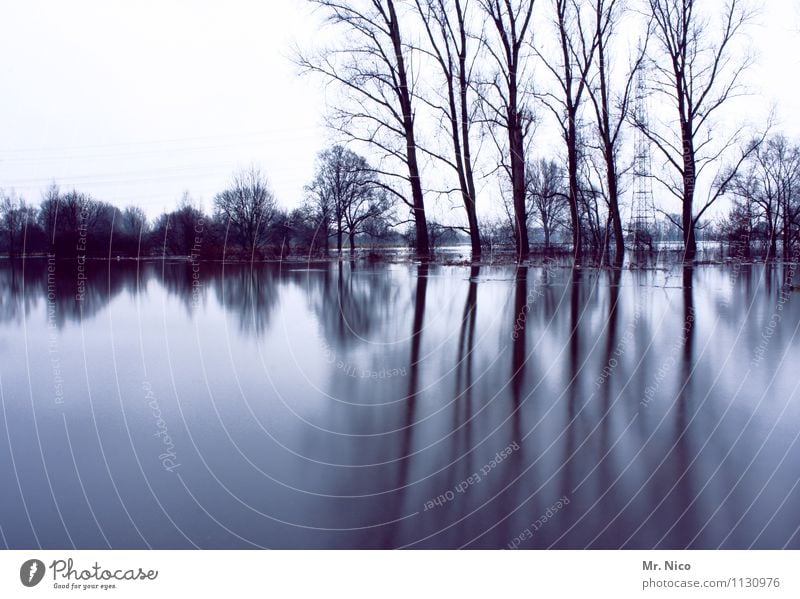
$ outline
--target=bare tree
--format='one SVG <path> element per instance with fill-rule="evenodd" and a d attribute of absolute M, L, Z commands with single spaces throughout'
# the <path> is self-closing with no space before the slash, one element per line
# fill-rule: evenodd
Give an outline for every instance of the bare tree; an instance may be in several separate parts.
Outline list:
<path fill-rule="evenodd" d="M 601 169 L 592 153 L 586 151 L 588 145 L 579 141 L 579 147 L 583 150 L 579 154 L 578 195 L 578 207 L 579 217 L 586 246 L 601 254 L 604 261 L 608 259 L 608 246 L 611 236 L 611 218 L 607 208 L 609 204 L 606 190 L 598 182 L 602 181 Z"/>
<path fill-rule="evenodd" d="M 326 257 L 330 252 L 330 240 L 332 223 L 338 223 L 334 232 L 340 234 L 336 237 L 341 237 L 342 226 L 341 219 L 334 220 L 331 203 L 327 195 L 319 193 L 315 187 L 316 177 L 315 181 L 305 187 L 306 195 L 302 206 L 293 212 L 293 217 L 296 229 L 309 229 L 307 242 L 311 250 L 315 245 L 323 251 Z"/>
<path fill-rule="evenodd" d="M 473 261 L 479 259 L 481 254 L 481 241 L 476 209 L 476 192 L 471 135 L 471 127 L 475 121 L 474 108 L 475 103 L 471 96 L 473 85 L 473 71 L 477 57 L 478 43 L 473 44 L 467 27 L 471 17 L 470 0 L 414 0 L 428 41 L 427 54 L 431 56 L 439 71 L 445 88 L 439 99 L 423 99 L 442 117 L 452 145 L 451 155 L 447 156 L 436 154 L 437 158 L 454 169 L 458 179 L 458 188 L 466 213 Z"/>
<path fill-rule="evenodd" d="M 579 116 L 589 74 L 597 47 L 597 28 L 591 25 L 588 17 L 584 14 L 585 0 L 553 0 L 558 47 L 556 56 L 546 57 L 539 51 L 539 55 L 556 82 L 556 91 L 540 94 L 541 100 L 557 118 L 566 147 L 568 190 L 574 257 L 579 264 L 583 257 L 583 235 L 581 219 L 579 173 L 582 148 L 579 148 Z"/>
<path fill-rule="evenodd" d="M 56 221 L 56 239 L 61 241 L 61 252 L 65 251 L 70 255 L 76 252 L 80 254 L 86 251 L 85 243 L 91 238 L 107 241 L 111 223 L 111 206 L 95 200 L 87 194 L 74 189 L 59 196 L 58 201 L 58 213 Z"/>
<path fill-rule="evenodd" d="M 655 73 L 651 86 L 673 107 L 674 121 L 661 127 L 653 127 L 646 123 L 635 123 L 661 153 L 674 176 L 656 177 L 682 204 L 680 226 L 683 236 L 685 260 L 692 261 L 697 251 L 695 231 L 698 221 L 712 204 L 721 196 L 737 169 L 756 148 L 754 144 L 746 145 L 732 167 L 728 167 L 723 177 L 717 172 L 709 196 L 698 210 L 695 206 L 697 180 L 706 169 L 720 164 L 727 150 L 738 145 L 742 127 L 718 144 L 715 139 L 713 118 L 733 98 L 740 94 L 742 74 L 751 62 L 747 55 L 740 55 L 734 44 L 755 14 L 744 0 L 727 0 L 721 7 L 720 22 L 712 24 L 697 0 L 648 0 L 649 14 L 652 18 L 656 50 L 652 62 Z"/>
<path fill-rule="evenodd" d="M 326 236 L 329 228 L 333 226 L 333 234 L 336 238 L 337 250 L 341 256 L 344 232 L 347 230 L 350 234 L 351 247 L 353 247 L 355 232 L 369 216 L 362 217 L 365 213 L 372 216 L 378 208 L 375 198 L 377 186 L 374 181 L 373 171 L 365 158 L 339 144 L 320 153 L 315 178 L 307 188 L 323 229 Z"/>
<path fill-rule="evenodd" d="M 39 224 L 46 234 L 48 250 L 52 250 L 54 246 L 60 201 L 60 189 L 54 181 L 42 195 L 38 218 Z"/>
<path fill-rule="evenodd" d="M 733 179 L 728 187 L 728 193 L 741 201 L 743 205 L 735 207 L 736 222 L 743 222 L 746 215 L 755 234 L 762 234 L 767 244 L 767 258 L 775 258 L 777 253 L 777 239 L 781 237 L 784 257 L 791 255 L 791 249 L 796 236 L 800 217 L 800 147 L 791 143 L 784 135 L 775 135 L 765 143 L 759 145 Z"/>
<path fill-rule="evenodd" d="M 530 252 L 527 228 L 525 165 L 526 140 L 533 124 L 533 114 L 527 104 L 527 92 L 524 69 L 527 61 L 525 49 L 530 40 L 534 0 L 478 0 L 494 29 L 495 38 L 492 42 L 484 36 L 484 47 L 494 63 L 496 72 L 493 78 L 479 86 L 485 116 L 498 148 L 502 149 L 502 145 L 492 132 L 494 127 L 504 131 L 507 137 L 507 144 L 501 164 L 508 174 L 511 185 L 516 253 L 518 261 L 527 258 Z"/>
<path fill-rule="evenodd" d="M 214 200 L 215 209 L 218 217 L 230 227 L 231 235 L 245 253 L 252 258 L 266 241 L 270 225 L 277 213 L 276 200 L 265 176 L 255 166 L 234 175 L 231 186 L 216 196 Z"/>
<path fill-rule="evenodd" d="M 203 237 L 204 227 L 204 215 L 198 203 L 194 201 L 188 191 L 184 191 L 178 203 L 177 209 L 160 217 L 153 227 L 153 235 L 163 252 L 167 250 L 175 255 L 189 256 L 196 252 L 195 246 L 197 241 Z M 142 215 L 129 215 L 123 214 L 123 222 L 127 228 L 141 224 L 139 220 Z M 139 229 L 134 234 L 139 236 Z"/>
<path fill-rule="evenodd" d="M 351 255 L 354 255 L 356 236 L 370 230 L 373 223 L 381 219 L 390 209 L 390 202 L 385 190 L 371 184 L 364 192 L 357 195 L 345 208 L 344 217 L 347 228 Z"/>
<path fill-rule="evenodd" d="M 754 203 L 747 199 L 747 195 L 739 196 L 739 192 L 745 192 L 743 185 L 754 182 L 754 178 L 749 177 L 739 177 L 732 185 L 731 194 L 733 195 L 731 209 L 718 220 L 717 227 L 719 234 L 729 242 L 737 246 L 737 252 L 744 257 L 750 257 L 753 243 L 763 239 L 766 243 L 768 257 L 773 255 L 771 247 L 775 238 L 769 239 L 769 226 L 762 228 L 763 222 L 756 212 Z"/>
<path fill-rule="evenodd" d="M 649 24 L 645 31 L 645 36 L 640 45 L 631 67 L 619 88 L 615 88 L 612 52 L 620 23 L 626 12 L 625 0 L 592 0 L 592 9 L 595 28 L 596 49 L 594 74 L 587 82 L 587 88 L 594 111 L 596 131 L 603 162 L 605 191 L 615 244 L 615 262 L 621 265 L 624 259 L 625 241 L 620 207 L 621 201 L 621 177 L 623 169 L 618 162 L 622 137 L 623 126 L 628 120 L 634 88 L 634 82 L 644 62 L 649 34 Z"/>
<path fill-rule="evenodd" d="M 13 191 L 9 193 L 0 190 L 0 232 L 5 233 L 7 251 L 10 258 L 16 257 L 19 245 L 29 222 L 35 222 L 36 214 L 36 210 L 34 207 L 27 205 L 24 199 L 18 197 Z"/>
<path fill-rule="evenodd" d="M 142 208 L 135 206 L 128 206 L 122 213 L 120 225 L 123 232 L 124 233 L 133 237 L 138 237 L 148 232 L 148 223 L 146 215 Z"/>
<path fill-rule="evenodd" d="M 325 9 L 329 23 L 343 27 L 343 42 L 336 48 L 326 50 L 313 57 L 299 55 L 297 60 L 301 67 L 310 72 L 318 73 L 339 85 L 349 100 L 349 104 L 335 107 L 331 121 L 334 127 L 355 140 L 368 143 L 379 149 L 386 158 L 399 160 L 407 171 L 406 175 L 384 169 L 381 173 L 390 180 L 398 180 L 408 185 L 412 195 L 409 202 L 402 188 L 384 183 L 387 190 L 410 207 L 416 230 L 416 250 L 422 256 L 430 252 L 416 136 L 414 103 L 416 96 L 407 57 L 411 50 L 404 41 L 400 17 L 394 0 L 309 0 Z"/>
<path fill-rule="evenodd" d="M 528 164 L 526 174 L 528 201 L 528 213 L 537 216 L 543 230 L 545 251 L 549 251 L 553 234 L 562 224 L 568 212 L 568 200 L 564 184 L 565 177 L 563 168 L 557 162 L 543 158 Z"/>

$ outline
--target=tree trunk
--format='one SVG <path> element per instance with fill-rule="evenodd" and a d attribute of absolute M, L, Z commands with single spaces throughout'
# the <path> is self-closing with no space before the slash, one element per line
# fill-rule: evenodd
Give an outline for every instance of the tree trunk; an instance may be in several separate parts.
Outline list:
<path fill-rule="evenodd" d="M 330 255 L 330 233 L 329 228 L 327 222 L 324 228 L 323 244 L 324 256 L 327 257 Z"/>
<path fill-rule="evenodd" d="M 791 255 L 790 238 L 790 228 L 789 207 L 788 202 L 784 200 L 783 205 L 783 230 L 782 232 L 783 260 L 788 261 Z"/>
<path fill-rule="evenodd" d="M 684 252 L 684 261 L 691 262 L 695 260 L 697 251 L 695 232 L 695 224 L 692 217 L 692 208 L 691 203 L 684 201 L 682 217 Z"/>
<path fill-rule="evenodd" d="M 469 198 L 468 203 L 467 212 L 470 236 L 471 248 L 471 257 L 473 261 L 480 260 L 482 248 L 478 222 L 474 201 Z"/>
<path fill-rule="evenodd" d="M 349 235 L 349 239 L 350 249 L 351 259 L 355 254 L 355 233 L 350 231 Z"/>
<path fill-rule="evenodd" d="M 612 225 L 615 243 L 615 248 L 614 265 L 621 266 L 624 261 L 625 245 L 623 228 L 619 206 L 619 194 L 617 177 L 613 157 L 607 159 L 607 181 L 609 197 L 609 210 L 611 214 Z"/>
<path fill-rule="evenodd" d="M 511 176 L 515 224 L 515 240 L 517 261 L 527 260 L 530 251 L 527 227 L 527 219 L 525 201 L 525 172 L 524 143 L 521 123 L 516 107 L 516 98 L 514 98 L 514 105 L 510 112 L 509 140 L 511 167 Z"/>
<path fill-rule="evenodd" d="M 689 120 L 682 123 L 682 131 L 684 155 L 683 160 L 684 171 L 683 180 L 683 195 L 682 220 L 684 251 L 684 262 L 691 262 L 695 260 L 697 252 L 695 230 L 695 222 L 693 214 L 693 200 L 696 182 L 696 175 L 695 152 L 692 135 L 693 123 Z M 681 109 L 683 109 L 683 103 L 679 102 Z"/>
<path fill-rule="evenodd" d="M 603 150 L 606 169 L 606 175 L 608 194 L 608 203 L 615 244 L 614 265 L 621 267 L 624 261 L 625 248 L 623 227 L 619 205 L 619 177 L 616 164 L 615 145 L 616 138 L 612 131 L 609 91 L 609 75 L 607 70 L 606 53 L 606 44 L 613 34 L 613 13 L 603 13 L 603 3 L 598 3 L 596 7 L 596 29 L 595 38 L 597 42 L 598 70 L 598 78 L 600 97 L 599 102 L 594 101 L 600 135 L 603 143 Z M 627 99 L 622 110 L 627 110 Z M 591 86 L 588 93 L 592 94 Z M 628 82 L 632 81 L 629 76 Z"/>
<path fill-rule="evenodd" d="M 469 135 L 469 127 L 470 119 L 467 105 L 469 82 L 466 75 L 468 68 L 466 62 L 466 33 L 463 22 L 463 16 L 459 7 L 459 16 L 462 52 L 459 56 L 459 86 L 461 115 L 461 138 L 463 149 L 463 160 L 464 176 L 469 202 L 465 203 L 470 231 L 472 260 L 479 260 L 481 256 L 481 240 L 476 211 L 476 190 L 474 182 L 474 175 L 471 160 L 471 145 Z"/>
<path fill-rule="evenodd" d="M 416 231 L 416 249 L 419 256 L 428 256 L 430 252 L 429 236 L 427 226 L 421 182 L 416 156 L 415 144 L 413 130 L 407 134 L 407 146 L 409 154 L 409 164 L 408 164 L 412 194 L 413 213 Z"/>
<path fill-rule="evenodd" d="M 767 259 L 771 260 L 775 259 L 777 252 L 777 234 L 776 219 L 772 216 L 771 211 L 767 211 L 769 241 L 768 248 L 768 254 Z M 750 239 L 748 239 L 748 246 L 750 243 Z"/>
<path fill-rule="evenodd" d="M 527 219 L 524 192 L 524 162 L 521 158 L 522 150 L 518 149 L 514 151 L 521 157 L 515 158 L 512 162 L 512 171 L 514 174 L 512 183 L 515 214 L 515 227 L 516 251 L 518 260 L 523 260 L 528 258 L 529 254 L 529 242 L 527 228 Z M 522 144 L 521 139 L 517 142 L 516 147 L 519 148 Z"/>
<path fill-rule="evenodd" d="M 569 119 L 567 137 L 568 163 L 569 197 L 571 223 L 572 225 L 573 256 L 576 264 L 581 264 L 583 257 L 583 242 L 581 222 L 578 204 L 579 193 L 578 176 L 578 162 L 577 133 L 574 115 L 570 114 Z"/>
<path fill-rule="evenodd" d="M 403 115 L 403 126 L 406 144 L 406 160 L 409 173 L 409 179 L 412 195 L 412 208 L 416 230 L 416 248 L 418 256 L 428 256 L 430 252 L 429 241 L 420 174 L 417 158 L 414 130 L 414 120 L 410 89 L 409 89 L 398 20 L 393 1 L 389 0 L 387 4 L 390 18 L 390 34 L 395 56 L 398 81 L 398 98 Z"/>

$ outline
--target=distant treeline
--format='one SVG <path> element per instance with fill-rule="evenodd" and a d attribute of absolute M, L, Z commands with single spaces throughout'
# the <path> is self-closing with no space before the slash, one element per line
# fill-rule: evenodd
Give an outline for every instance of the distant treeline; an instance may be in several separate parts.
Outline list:
<path fill-rule="evenodd" d="M 236 173 L 230 186 L 215 196 L 211 213 L 205 212 L 186 192 L 175 210 L 161 215 L 150 223 L 141 207 L 132 206 L 122 209 L 77 190 L 62 191 L 55 183 L 47 190 L 38 206 L 29 203 L 12 192 L 0 192 L 0 251 L 11 257 L 50 254 L 60 257 L 185 256 L 200 259 L 269 259 L 298 253 L 327 254 L 331 247 L 331 236 L 347 239 L 351 249 L 355 249 L 357 239 L 367 243 L 403 243 L 403 237 L 389 229 L 386 219 L 388 206 L 373 190 L 360 189 L 347 204 L 340 197 L 335 211 L 327 211 L 329 191 L 317 183 L 317 198 L 290 212 L 279 207 L 265 177 L 255 168 Z"/>

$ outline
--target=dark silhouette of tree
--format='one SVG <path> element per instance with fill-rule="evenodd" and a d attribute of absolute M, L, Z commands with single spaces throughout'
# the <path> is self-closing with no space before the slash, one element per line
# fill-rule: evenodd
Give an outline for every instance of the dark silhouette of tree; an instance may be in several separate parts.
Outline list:
<path fill-rule="evenodd" d="M 328 256 L 329 248 L 328 230 L 324 224 L 328 222 L 324 215 L 319 214 L 311 201 L 307 197 L 302 206 L 291 211 L 288 216 L 288 225 L 290 230 L 292 243 L 296 249 L 313 253 L 320 250 Z"/>
<path fill-rule="evenodd" d="M 309 0 L 324 9 L 329 22 L 342 28 L 344 34 L 340 45 L 333 49 L 328 49 L 313 57 L 300 55 L 297 62 L 307 71 L 321 74 L 342 89 L 348 102 L 343 101 L 333 111 L 330 124 L 353 139 L 376 147 L 388 161 L 396 160 L 405 166 L 406 174 L 383 168 L 378 171 L 388 179 L 408 186 L 412 195 L 409 201 L 404 190 L 391 183 L 384 183 L 387 190 L 409 206 L 416 230 L 415 236 L 417 253 L 425 256 L 430 252 L 419 162 L 414 104 L 417 98 L 409 62 L 411 50 L 404 40 L 402 23 L 394 0 Z"/>
<path fill-rule="evenodd" d="M 757 147 L 731 181 L 727 189 L 728 193 L 738 200 L 734 206 L 726 226 L 726 232 L 741 241 L 745 239 L 748 245 L 757 238 L 765 240 L 768 258 L 775 258 L 777 254 L 777 239 L 781 238 L 784 258 L 790 256 L 793 244 L 796 239 L 800 222 L 800 146 L 792 143 L 784 136 L 779 134 L 772 137 Z"/>
<path fill-rule="evenodd" d="M 159 254 L 170 254 L 180 256 L 189 256 L 193 254 L 193 249 L 196 245 L 201 244 L 206 225 L 206 218 L 201 210 L 196 205 L 187 191 L 183 194 L 176 210 L 162 215 L 157 220 L 152 229 L 151 236 L 153 249 Z M 137 223 L 131 223 L 134 227 Z"/>
<path fill-rule="evenodd" d="M 5 238 L 6 250 L 10 258 L 16 257 L 21 247 L 26 228 L 29 223 L 35 223 L 37 212 L 36 208 L 27 204 L 24 199 L 17 196 L 13 191 L 9 193 L 0 190 L 0 232 Z"/>
<path fill-rule="evenodd" d="M 46 193 L 39 211 L 39 222 L 48 238 L 48 246 L 51 251 L 63 256 L 89 255 L 104 256 L 108 255 L 111 232 L 119 210 L 112 205 L 94 200 L 87 194 L 73 190 L 62 194 L 56 186 L 51 186 Z"/>
<path fill-rule="evenodd" d="M 565 175 L 562 167 L 552 160 L 540 159 L 540 160 L 529 163 L 526 172 L 527 211 L 530 215 L 535 215 L 542 227 L 544 238 L 544 248 L 546 252 L 550 250 L 553 233 L 561 226 L 568 212 L 568 199 L 564 184 Z"/>
<path fill-rule="evenodd" d="M 452 168 L 458 177 L 458 188 L 466 213 L 473 261 L 481 258 L 481 241 L 476 209 L 476 191 L 471 136 L 472 125 L 475 121 L 475 100 L 472 96 L 474 67 L 477 59 L 478 43 L 472 43 L 472 37 L 467 28 L 472 17 L 469 0 L 414 0 L 428 41 L 425 52 L 435 61 L 445 90 L 436 97 L 423 100 L 441 116 L 452 145 L 451 156 L 435 154 L 438 159 Z"/>
<path fill-rule="evenodd" d="M 373 173 L 365 158 L 339 144 L 320 153 L 318 157 L 316 174 L 313 181 L 307 188 L 323 236 L 327 238 L 329 229 L 333 229 L 332 235 L 336 238 L 337 251 L 341 254 L 345 229 L 350 229 L 351 239 L 355 234 L 351 224 L 357 228 L 362 224 L 364 219 L 372 215 L 370 197 L 374 195 Z M 362 218 L 365 211 L 370 213 Z"/>
<path fill-rule="evenodd" d="M 574 257 L 578 264 L 583 258 L 583 231 L 580 206 L 581 189 L 579 180 L 580 160 L 584 149 L 580 147 L 579 117 L 587 86 L 588 75 L 593 63 L 597 47 L 597 29 L 590 25 L 590 19 L 583 13 L 586 2 L 578 0 L 553 0 L 558 46 L 557 56 L 547 57 L 539 52 L 540 58 L 556 81 L 556 91 L 540 94 L 541 101 L 556 117 L 566 146 L 568 193 Z"/>
<path fill-rule="evenodd" d="M 720 7 L 720 23 L 712 22 L 702 11 L 701 3 L 696 0 L 648 0 L 649 15 L 653 20 L 654 50 L 652 63 L 655 74 L 651 86 L 671 105 L 675 117 L 673 122 L 660 127 L 645 123 L 635 123 L 663 156 L 673 176 L 655 176 L 671 194 L 681 202 L 682 208 L 679 226 L 682 230 L 685 260 L 693 261 L 697 253 L 696 234 L 697 223 L 707 210 L 722 194 L 727 182 L 734 178 L 738 166 L 756 149 L 751 143 L 745 146 L 734 167 L 727 168 L 724 178 L 717 177 L 708 198 L 698 209 L 695 205 L 697 180 L 705 170 L 720 164 L 727 150 L 737 145 L 742 127 L 720 143 L 716 143 L 714 117 L 740 93 L 742 75 L 751 62 L 747 55 L 740 55 L 735 44 L 754 15 L 746 0 L 729 0 Z"/>
<path fill-rule="evenodd" d="M 228 227 L 228 240 L 239 247 L 249 259 L 253 259 L 267 241 L 271 223 L 278 213 L 275 198 L 266 178 L 257 168 L 253 167 L 235 174 L 230 187 L 215 196 L 214 204 L 217 217 Z"/>
<path fill-rule="evenodd" d="M 601 254 L 604 260 L 608 258 L 608 243 L 610 239 L 610 214 L 603 209 L 608 203 L 605 191 L 596 182 L 598 169 L 588 153 L 580 155 L 579 188 L 578 201 L 579 221 L 581 225 L 581 235 L 584 240 L 584 247 L 588 247 Z"/>
<path fill-rule="evenodd" d="M 629 119 L 635 79 L 644 62 L 649 34 L 649 24 L 645 30 L 645 37 L 625 78 L 621 80 L 619 87 L 615 86 L 613 49 L 619 32 L 620 23 L 628 10 L 623 0 L 593 0 L 591 8 L 594 20 L 596 48 L 594 73 L 586 82 L 588 92 L 595 115 L 596 132 L 602 157 L 606 197 L 615 243 L 615 263 L 620 266 L 624 260 L 625 244 L 620 205 L 622 168 L 619 162 L 619 154 L 621 147 L 623 126 Z"/>
<path fill-rule="evenodd" d="M 134 206 L 128 206 L 122 213 L 120 225 L 122 232 L 128 235 L 137 237 L 148 233 L 148 223 L 146 215 L 141 207 Z"/>
<path fill-rule="evenodd" d="M 114 238 L 113 243 L 115 252 L 133 256 L 138 256 L 147 251 L 148 249 L 147 245 L 149 229 L 146 215 L 141 208 L 134 206 L 128 206 L 120 213 L 115 225 Z"/>
<path fill-rule="evenodd" d="M 389 199 L 384 189 L 370 185 L 344 208 L 344 218 L 347 229 L 351 254 L 354 256 L 356 236 L 360 234 L 378 230 L 370 225 L 381 219 L 391 208 Z"/>
<path fill-rule="evenodd" d="M 497 146 L 505 156 L 501 161 L 501 166 L 506 172 L 510 180 L 514 220 L 514 234 L 517 259 L 522 260 L 528 257 L 530 251 L 529 247 L 525 198 L 525 165 L 526 139 L 533 123 L 533 115 L 527 104 L 526 75 L 524 70 L 527 60 L 525 49 L 530 40 L 534 0 L 479 0 L 480 5 L 491 23 L 496 39 L 490 41 L 487 36 L 482 38 L 484 46 L 494 65 L 496 72 L 493 78 L 480 84 L 479 89 L 485 118 Z M 503 151 L 503 145 L 494 133 L 496 127 L 507 135 L 507 145 Z"/>
<path fill-rule="evenodd" d="M 767 259 L 774 256 L 774 234 L 771 238 L 767 232 L 771 229 L 768 224 L 761 230 L 764 223 L 755 212 L 755 203 L 747 199 L 750 193 L 756 190 L 747 190 L 744 186 L 756 183 L 752 177 L 737 179 L 732 185 L 732 205 L 727 214 L 721 218 L 718 224 L 718 235 L 736 248 L 743 257 L 750 257 L 753 243 L 762 240 L 766 241 L 767 251 Z"/>
<path fill-rule="evenodd" d="M 55 243 L 56 228 L 58 217 L 58 210 L 60 202 L 60 191 L 58 186 L 53 182 L 44 193 L 40 205 L 38 217 L 39 225 L 44 231 L 46 236 L 48 250 L 53 251 Z"/>

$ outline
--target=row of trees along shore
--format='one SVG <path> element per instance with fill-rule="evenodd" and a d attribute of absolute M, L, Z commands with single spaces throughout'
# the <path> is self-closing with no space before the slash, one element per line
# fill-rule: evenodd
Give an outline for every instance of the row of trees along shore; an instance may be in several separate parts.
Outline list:
<path fill-rule="evenodd" d="M 391 207 L 382 188 L 372 184 L 363 158 L 339 145 L 321 154 L 318 173 L 307 189 L 307 200 L 302 207 L 287 212 L 279 206 L 266 177 L 255 167 L 235 173 L 229 186 L 214 196 L 212 213 L 208 215 L 186 191 L 175 209 L 150 222 L 141 207 L 132 206 L 122 209 L 75 190 L 63 192 L 55 183 L 47 189 L 38 208 L 10 191 L 0 191 L 0 250 L 13 257 L 48 253 L 63 257 L 88 256 L 96 257 L 123 256 L 189 256 L 201 259 L 266 259 L 284 257 L 292 251 L 328 255 L 332 235 L 341 254 L 343 239 L 347 240 L 351 251 L 355 250 L 357 238 L 370 238 L 378 243 L 403 243 L 402 237 L 390 229 Z"/>
<path fill-rule="evenodd" d="M 650 141 L 659 167 L 651 176 L 664 192 L 679 201 L 679 222 L 686 260 L 693 260 L 697 254 L 696 229 L 711 206 L 724 194 L 740 168 L 764 139 L 740 128 L 724 135 L 716 118 L 742 91 L 742 76 L 751 62 L 746 50 L 746 29 L 756 15 L 747 0 L 713 3 L 688 0 L 311 0 L 335 31 L 335 42 L 311 51 L 297 51 L 297 62 L 306 72 L 318 75 L 337 91 L 329 117 L 330 125 L 349 139 L 375 150 L 388 191 L 408 206 L 416 231 L 416 250 L 421 256 L 430 252 L 426 199 L 457 196 L 463 206 L 463 228 L 470 238 L 473 259 L 481 258 L 483 232 L 477 215 L 478 193 L 492 173 L 499 175 L 504 207 L 511 221 L 516 258 L 529 256 L 530 194 L 530 157 L 537 142 L 536 127 L 548 117 L 556 124 L 564 145 L 558 162 L 563 173 L 568 232 L 575 261 L 580 262 L 589 251 L 603 253 L 611 244 L 616 261 L 622 261 L 626 240 L 622 198 L 632 171 L 624 150 L 635 128 Z M 638 119 L 635 108 L 637 75 L 644 68 L 655 120 Z M 423 163 L 445 167 L 424 170 Z"/>
<path fill-rule="evenodd" d="M 301 206 L 288 212 L 279 206 L 265 176 L 253 167 L 235 174 L 229 186 L 214 197 L 212 214 L 206 214 L 186 193 L 175 210 L 149 222 L 140 207 L 121 209 L 74 190 L 62 192 L 54 183 L 36 208 L 9 190 L 0 195 L 0 230 L 4 252 L 112 255 L 190 255 L 202 257 L 267 258 L 298 251 L 324 255 L 365 243 L 411 243 L 420 257 L 429 256 L 437 243 L 467 239 L 476 262 L 486 250 L 509 245 L 516 260 L 525 260 L 533 248 L 546 252 L 566 247 L 578 263 L 597 255 L 621 265 L 631 232 L 624 216 L 635 171 L 631 149 L 634 134 L 648 141 L 653 156 L 652 185 L 666 204 L 655 224 L 666 235 L 678 234 L 686 261 L 696 259 L 698 228 L 709 239 L 725 240 L 772 257 L 791 255 L 800 234 L 800 149 L 784 136 L 720 126 L 722 110 L 745 91 L 741 80 L 751 61 L 742 43 L 755 14 L 747 0 L 731 0 L 718 4 L 682 0 L 310 0 L 327 19 L 336 42 L 295 54 L 302 71 L 319 77 L 336 91 L 329 96 L 328 124 L 345 140 L 321 152 Z M 548 119 L 559 133 L 563 152 L 549 158 L 536 151 L 537 127 Z M 429 218 L 431 201 L 458 210 L 446 225 Z M 731 211 L 714 222 L 708 210 L 724 196 L 730 199 Z M 636 108 L 643 81 L 652 118 L 645 120 Z"/>

